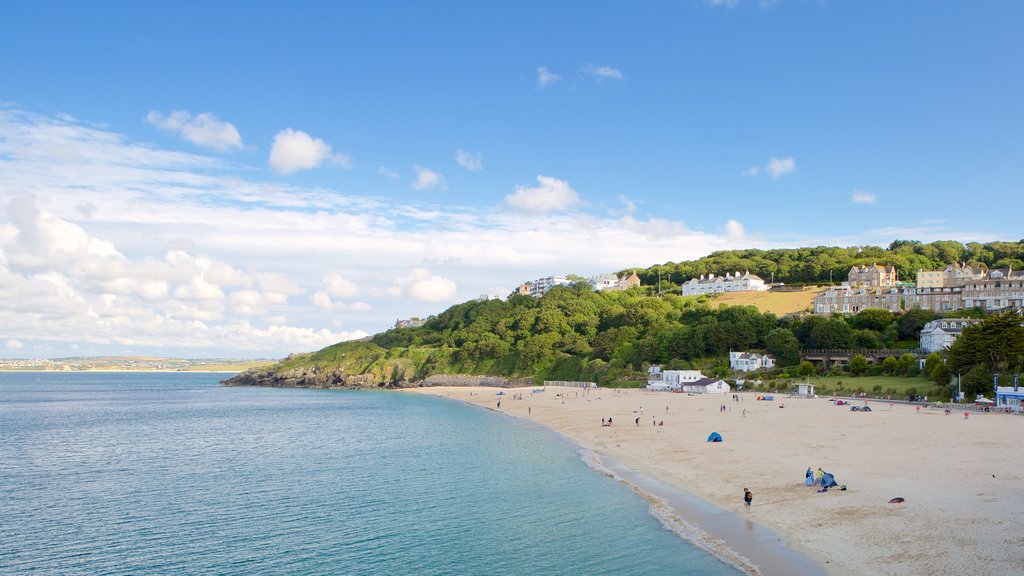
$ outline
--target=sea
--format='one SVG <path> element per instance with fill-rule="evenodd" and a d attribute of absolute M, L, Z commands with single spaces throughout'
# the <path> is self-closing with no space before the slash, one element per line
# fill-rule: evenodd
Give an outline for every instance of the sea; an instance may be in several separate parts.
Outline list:
<path fill-rule="evenodd" d="M 169 574 L 236 575 L 726 575 L 740 572 L 671 533 L 649 510 L 650 504 L 623 484 L 590 468 L 576 447 L 548 429 L 489 410 L 433 396 L 389 392 L 223 387 L 219 381 L 230 375 L 203 373 L 100 373 L 0 372 L 0 575 L 122 575 Z"/>

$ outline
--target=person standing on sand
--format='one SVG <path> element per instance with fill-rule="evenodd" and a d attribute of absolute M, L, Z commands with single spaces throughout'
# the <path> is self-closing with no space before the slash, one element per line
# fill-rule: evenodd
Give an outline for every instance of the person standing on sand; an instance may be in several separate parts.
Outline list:
<path fill-rule="evenodd" d="M 639 418 L 640 420 L 639 416 L 638 416 L 635 421 L 636 426 L 639 426 Z"/>
<path fill-rule="evenodd" d="M 752 492 L 745 488 L 744 489 L 744 496 L 743 498 L 745 507 L 749 508 L 751 506 L 752 498 Z"/>

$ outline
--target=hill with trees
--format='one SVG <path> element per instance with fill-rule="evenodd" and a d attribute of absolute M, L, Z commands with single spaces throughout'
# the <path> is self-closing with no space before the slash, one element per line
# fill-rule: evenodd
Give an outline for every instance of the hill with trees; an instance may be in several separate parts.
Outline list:
<path fill-rule="evenodd" d="M 237 375 L 228 384 L 251 385 L 333 387 L 407 387 L 435 375 L 475 375 L 540 382 L 544 380 L 584 380 L 606 385 L 626 385 L 644 380 L 648 364 L 659 364 L 669 369 L 702 369 L 706 374 L 728 375 L 728 351 L 761 350 L 776 356 L 782 376 L 807 374 L 807 366 L 799 367 L 800 348 L 916 348 L 921 327 L 939 315 L 916 308 L 900 314 L 873 308 L 851 316 L 777 315 L 749 306 L 712 306 L 708 297 L 684 297 L 667 290 L 664 276 L 670 267 L 680 282 L 687 280 L 691 271 L 720 272 L 731 269 L 776 270 L 776 279 L 819 281 L 830 269 L 846 271 L 852 265 L 875 262 L 907 267 L 935 269 L 957 260 L 988 266 L 1009 264 L 1024 256 L 1024 243 L 961 244 L 954 242 L 894 242 L 888 250 L 875 247 L 723 251 L 699 260 L 636 271 L 644 279 L 663 271 L 661 295 L 655 286 L 643 286 L 624 291 L 594 292 L 584 283 L 554 288 L 541 298 L 512 294 L 507 299 L 476 300 L 458 304 L 428 319 L 422 326 L 389 330 L 366 339 L 336 344 L 312 353 L 292 355 L 277 364 Z M 919 373 L 904 362 L 869 368 L 878 373 Z M 939 359 L 947 375 L 950 368 Z"/>

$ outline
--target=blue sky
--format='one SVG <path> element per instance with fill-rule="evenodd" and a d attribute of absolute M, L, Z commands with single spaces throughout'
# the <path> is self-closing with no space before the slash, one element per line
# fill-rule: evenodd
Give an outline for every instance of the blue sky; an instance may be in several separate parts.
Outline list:
<path fill-rule="evenodd" d="M 425 316 L 483 294 L 504 296 L 524 280 L 555 274 L 588 275 L 693 258 L 728 248 L 887 244 L 895 239 L 982 241 L 1024 238 L 1024 221 L 1004 211 L 1019 202 L 1024 174 L 1024 3 L 1006 1 L 952 2 L 685 0 L 626 4 L 619 2 L 178 2 L 174 3 L 9 1 L 0 13 L 0 357 L 116 354 L 277 357 L 384 330 L 400 317 Z"/>

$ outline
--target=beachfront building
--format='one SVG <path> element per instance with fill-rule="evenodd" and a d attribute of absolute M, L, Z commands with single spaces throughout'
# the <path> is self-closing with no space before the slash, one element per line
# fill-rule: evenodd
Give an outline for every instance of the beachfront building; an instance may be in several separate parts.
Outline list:
<path fill-rule="evenodd" d="M 718 293 L 745 291 L 765 291 L 769 288 L 763 279 L 747 271 L 742 274 L 737 270 L 735 273 L 727 273 L 724 277 L 712 274 L 702 275 L 698 278 L 693 278 L 682 284 L 682 295 L 687 296 Z"/>
<path fill-rule="evenodd" d="M 924 350 L 930 352 L 940 351 L 949 348 L 966 326 L 979 322 L 980 320 L 964 318 L 944 318 L 927 322 L 920 332 L 920 347 Z"/>
<path fill-rule="evenodd" d="M 654 390 L 659 390 L 680 391 L 684 385 L 705 379 L 705 377 L 699 370 L 668 370 L 662 371 L 661 366 L 657 365 L 653 365 L 649 367 L 648 374 L 647 389 Z"/>
<path fill-rule="evenodd" d="M 773 355 L 730 351 L 730 369 L 734 370 L 747 372 L 762 369 L 770 369 L 775 367 L 775 359 Z"/>
<path fill-rule="evenodd" d="M 1024 389 L 1020 389 L 1017 383 L 1017 376 L 1015 375 L 1014 380 L 1015 384 L 1012 386 L 996 386 L 996 401 L 995 408 L 999 410 L 1004 410 L 1008 409 L 1014 412 L 1019 412 L 1024 411 Z"/>
<path fill-rule="evenodd" d="M 695 381 L 683 383 L 681 387 L 681 392 L 696 394 L 725 394 L 729 393 L 731 389 L 730 385 L 721 379 L 715 378 L 703 378 Z"/>
<path fill-rule="evenodd" d="M 886 288 L 895 286 L 897 282 L 897 272 L 894 266 L 890 265 L 886 266 L 875 264 L 869 266 L 865 265 L 852 267 L 848 274 L 848 284 L 852 287 L 879 288 Z"/>

